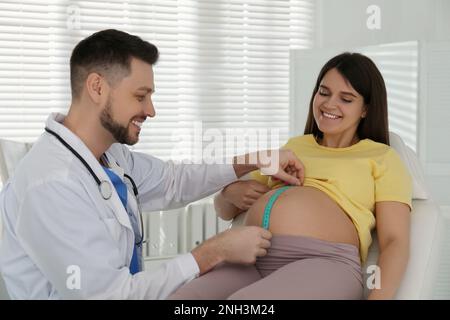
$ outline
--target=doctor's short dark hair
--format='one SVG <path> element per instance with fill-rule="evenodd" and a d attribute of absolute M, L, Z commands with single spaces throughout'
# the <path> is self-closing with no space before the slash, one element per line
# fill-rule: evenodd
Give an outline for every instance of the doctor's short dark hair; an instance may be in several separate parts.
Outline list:
<path fill-rule="evenodd" d="M 77 44 L 73 50 L 70 61 L 70 79 L 71 83 L 72 99 L 76 100 L 80 97 L 84 83 L 90 73 L 95 72 L 105 77 L 110 85 L 113 85 L 131 73 L 131 60 L 133 57 L 139 59 L 152 65 L 157 62 L 159 55 L 158 50 L 156 46 L 138 37 L 119 30 L 109 29 L 97 32 L 84 39 Z"/>
<path fill-rule="evenodd" d="M 323 138 L 323 134 L 318 127 L 315 121 L 313 113 L 313 105 L 314 97 L 319 89 L 320 83 L 327 72 L 335 68 L 351 85 L 363 98 L 366 109 L 366 116 L 360 120 L 357 130 L 358 137 L 362 140 L 367 138 L 371 140 L 389 145 L 388 109 L 387 98 L 387 94 L 384 80 L 379 70 L 373 61 L 366 56 L 359 53 L 353 53 L 345 52 L 332 58 L 324 65 L 319 73 L 311 98 L 309 108 L 309 112 L 305 129 L 304 134 L 312 134 L 317 138 Z"/>

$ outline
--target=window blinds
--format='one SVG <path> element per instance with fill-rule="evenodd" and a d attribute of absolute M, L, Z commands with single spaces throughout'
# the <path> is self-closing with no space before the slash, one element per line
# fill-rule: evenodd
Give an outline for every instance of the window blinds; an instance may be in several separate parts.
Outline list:
<path fill-rule="evenodd" d="M 139 36 L 157 45 L 160 51 L 160 60 L 154 68 L 156 92 L 154 98 L 156 117 L 145 122 L 139 143 L 131 148 L 147 152 L 163 159 L 192 159 L 197 145 L 194 140 L 203 140 L 203 150 L 208 142 L 208 133 L 224 138 L 227 130 L 238 137 L 241 142 L 254 133 L 274 135 L 279 143 L 285 142 L 288 136 L 288 102 L 289 48 L 310 48 L 314 39 L 314 0 L 266 0 L 248 1 L 234 0 L 212 1 L 169 0 L 159 1 L 100 1 L 17 1 L 8 0 L 0 2 L 0 138 L 32 142 L 41 134 L 48 114 L 55 111 L 66 112 L 70 104 L 69 61 L 71 51 L 78 41 L 98 30 L 109 28 L 116 28 Z M 195 139 L 194 133 L 201 135 Z"/>
<path fill-rule="evenodd" d="M 406 144 L 416 151 L 418 143 L 417 139 L 418 133 L 418 92 L 419 58 L 419 45 L 417 41 L 408 41 L 361 48 L 360 52 L 368 56 L 375 62 L 383 76 L 385 82 L 388 98 L 389 126 L 390 130 L 400 134 Z"/>

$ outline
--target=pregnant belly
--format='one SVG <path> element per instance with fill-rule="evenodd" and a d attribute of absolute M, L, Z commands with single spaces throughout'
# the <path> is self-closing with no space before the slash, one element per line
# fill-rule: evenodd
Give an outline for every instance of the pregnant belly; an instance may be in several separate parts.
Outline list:
<path fill-rule="evenodd" d="M 273 205 L 270 218 L 269 230 L 274 234 L 289 235 L 301 235 L 334 242 L 353 244 L 359 248 L 359 240 L 357 232 L 354 225 L 350 219 L 340 207 L 327 195 L 323 192 L 315 188 L 302 186 L 300 187 L 292 187 L 282 193 Z M 245 224 L 261 226 L 264 209 L 270 197 L 276 190 L 272 190 L 258 199 L 248 211 L 246 217 Z"/>

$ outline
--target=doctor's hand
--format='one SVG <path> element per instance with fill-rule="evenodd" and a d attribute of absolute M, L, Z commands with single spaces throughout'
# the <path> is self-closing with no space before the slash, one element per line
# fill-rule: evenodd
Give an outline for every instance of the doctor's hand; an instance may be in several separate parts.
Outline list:
<path fill-rule="evenodd" d="M 270 240 L 272 235 L 269 231 L 257 226 L 239 226 L 224 231 L 207 240 L 191 251 L 200 269 L 200 274 L 206 273 L 217 265 L 223 262 L 242 264 L 248 265 L 256 263 L 256 258 L 267 254 L 267 250 L 270 246 Z"/>
<path fill-rule="evenodd" d="M 242 176 L 247 173 L 254 170 L 259 169 L 263 175 L 271 175 L 275 180 L 277 179 L 291 185 L 302 185 L 304 180 L 305 172 L 304 165 L 292 151 L 288 149 L 282 149 L 278 150 L 265 150 L 234 157 L 233 164 L 237 177 Z"/>
<path fill-rule="evenodd" d="M 280 180 L 291 185 L 303 185 L 304 180 L 305 170 L 303 163 L 298 158 L 295 153 L 288 149 L 282 149 L 278 150 L 269 150 L 264 153 L 260 152 L 259 163 L 260 172 L 264 175 L 271 175 L 273 180 Z"/>
<path fill-rule="evenodd" d="M 237 181 L 225 187 L 221 192 L 224 198 L 229 202 L 238 208 L 242 210 L 246 211 L 263 195 L 271 189 L 266 185 L 254 180 L 247 180 L 245 181 Z"/>

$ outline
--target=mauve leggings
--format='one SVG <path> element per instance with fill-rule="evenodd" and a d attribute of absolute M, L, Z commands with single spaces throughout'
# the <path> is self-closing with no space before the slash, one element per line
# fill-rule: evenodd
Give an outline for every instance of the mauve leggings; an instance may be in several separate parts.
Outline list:
<path fill-rule="evenodd" d="M 350 244 L 336 243 L 302 236 L 274 235 L 267 255 L 258 259 L 255 265 L 246 266 L 230 264 L 221 264 L 211 271 L 199 277 L 184 285 L 167 299 L 200 299 L 204 300 L 215 299 L 332 299 L 363 299 L 363 281 L 358 248 Z"/>

